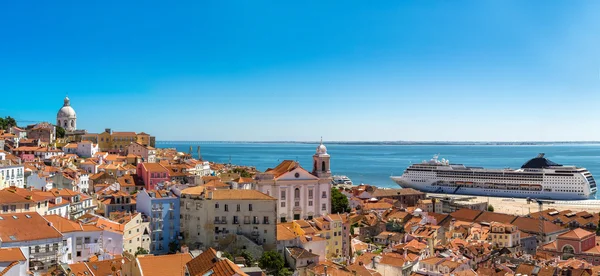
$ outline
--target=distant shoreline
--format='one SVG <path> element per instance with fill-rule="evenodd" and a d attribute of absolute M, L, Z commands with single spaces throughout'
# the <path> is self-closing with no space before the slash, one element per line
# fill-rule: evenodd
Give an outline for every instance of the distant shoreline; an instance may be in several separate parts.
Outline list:
<path fill-rule="evenodd" d="M 475 146 L 490 145 L 497 146 L 501 145 L 512 146 L 551 145 L 593 145 L 600 144 L 600 141 L 534 141 L 510 142 L 488 141 L 327 141 L 326 145 L 412 145 L 435 146 L 450 146 L 454 145 L 467 146 Z M 159 145 L 178 144 L 209 144 L 213 143 L 230 144 L 318 144 L 320 141 L 158 141 L 155 143 Z"/>

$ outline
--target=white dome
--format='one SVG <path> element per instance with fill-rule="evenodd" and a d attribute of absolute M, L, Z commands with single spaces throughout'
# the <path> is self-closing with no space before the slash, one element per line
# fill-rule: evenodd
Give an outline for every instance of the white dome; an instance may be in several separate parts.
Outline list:
<path fill-rule="evenodd" d="M 327 154 L 327 147 L 326 149 L 325 145 L 321 144 L 317 147 L 316 152 L 318 154 Z"/>
<path fill-rule="evenodd" d="M 59 111 L 57 117 L 61 117 L 62 118 L 66 117 L 68 118 L 72 118 L 76 117 L 76 113 L 74 109 L 70 106 L 63 106 Z"/>
<path fill-rule="evenodd" d="M 76 113 L 74 109 L 70 106 L 70 99 L 67 97 L 65 97 L 63 106 L 58 112 L 57 117 L 62 118 L 74 118 L 76 117 Z"/>

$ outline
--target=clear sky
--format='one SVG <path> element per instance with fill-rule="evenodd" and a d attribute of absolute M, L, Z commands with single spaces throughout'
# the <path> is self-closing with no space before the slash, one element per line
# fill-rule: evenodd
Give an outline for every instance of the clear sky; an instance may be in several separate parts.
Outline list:
<path fill-rule="evenodd" d="M 113 130 L 147 132 L 162 140 L 318 140 L 321 135 L 326 140 L 483 140 L 506 141 L 539 140 L 600 140 L 600 1 L 346 1 L 176 1 L 90 1 L 8 1 L 0 4 L 0 87 L 2 97 L 0 115 L 25 120 L 54 122 L 65 95 L 69 96 L 78 116 L 78 127 L 96 133 L 110 126 Z"/>

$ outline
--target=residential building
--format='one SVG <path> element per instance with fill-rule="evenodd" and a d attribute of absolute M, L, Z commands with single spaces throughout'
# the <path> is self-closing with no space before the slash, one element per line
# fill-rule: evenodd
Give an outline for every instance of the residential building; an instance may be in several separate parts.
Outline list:
<path fill-rule="evenodd" d="M 430 199 L 419 199 L 417 202 L 417 207 L 424 211 L 424 212 L 431 213 L 443 213 L 443 209 L 442 211 L 443 206 L 442 202 L 434 198 Z"/>
<path fill-rule="evenodd" d="M 113 132 L 110 128 L 106 128 L 104 132 L 98 134 L 96 133 L 90 133 L 83 135 L 82 140 L 85 141 L 90 141 L 98 144 L 99 150 L 104 152 L 121 153 L 125 152 L 130 144 L 135 142 L 152 147 L 156 146 L 154 137 L 142 132 L 143 133 L 137 134 L 134 132 Z"/>
<path fill-rule="evenodd" d="M 170 180 L 169 171 L 162 165 L 158 163 L 139 163 L 137 166 L 137 175 L 142 178 L 145 185 L 145 190 L 152 190 L 156 189 L 160 185 L 161 185 L 165 182 Z"/>
<path fill-rule="evenodd" d="M 136 202 L 134 196 L 129 193 L 119 190 L 114 190 L 109 187 L 97 193 L 98 201 L 98 207 L 102 213 L 106 217 L 110 217 L 112 212 L 128 212 L 133 213 L 136 209 Z"/>
<path fill-rule="evenodd" d="M 302 219 L 310 219 L 330 213 L 331 170 L 330 169 L 330 157 L 325 146 L 321 143 L 317 148 L 316 152 L 313 156 L 313 169 L 311 173 L 302 168 L 298 162 L 290 160 L 286 160 L 273 169 L 269 169 L 262 173 L 257 174 L 255 178 L 257 190 L 268 195 L 272 195 L 277 198 L 277 205 L 278 221 L 283 222 Z"/>
<path fill-rule="evenodd" d="M 99 151 L 98 144 L 94 143 L 90 141 L 82 141 L 78 143 L 77 142 L 76 154 L 80 157 L 84 158 L 88 158 L 93 156 Z"/>
<path fill-rule="evenodd" d="M 25 183 L 24 178 L 24 166 L 20 164 L 13 164 L 11 160 L 6 160 L 6 153 L 0 151 L 0 189 L 6 188 L 12 186 L 23 188 Z"/>
<path fill-rule="evenodd" d="M 4 276 L 19 276 L 28 274 L 28 261 L 23 252 L 20 248 L 2 248 L 0 251 L 0 272 Z"/>
<path fill-rule="evenodd" d="M 392 189 L 378 188 L 372 193 L 372 197 L 379 199 L 389 199 L 396 200 L 399 206 L 408 207 L 417 206 L 419 201 L 425 199 L 425 193 L 416 190 L 411 188 L 399 189 Z"/>
<path fill-rule="evenodd" d="M 146 215 L 149 219 L 150 237 L 151 242 L 150 249 L 150 253 L 155 254 L 163 254 L 169 252 L 169 243 L 178 243 L 180 224 L 180 200 L 172 192 L 164 190 L 148 190 L 144 189 L 137 193 L 136 202 L 137 211 Z"/>
<path fill-rule="evenodd" d="M 52 224 L 39 214 L 35 212 L 28 213 L 0 214 L 0 221 L 0 249 L 5 248 L 20 248 L 28 262 L 28 271 L 38 274 L 46 271 L 52 266 L 56 265 L 58 260 L 59 249 L 62 244 L 63 236 Z"/>
<path fill-rule="evenodd" d="M 565 260 L 575 257 L 573 258 L 584 260 L 596 266 L 600 264 L 600 245 L 597 245 L 595 233 L 587 231 L 580 228 L 575 229 L 559 235 L 556 240 L 541 246 L 538 250 L 538 252 L 546 253 L 554 257 L 558 257 Z"/>
<path fill-rule="evenodd" d="M 94 224 L 99 228 L 122 233 L 123 237 L 123 251 L 134 255 L 140 247 L 148 251 L 150 250 L 150 232 L 148 227 L 149 223 L 145 221 L 141 213 L 119 212 L 112 212 L 110 218 L 96 216 L 91 220 L 86 223 Z"/>
<path fill-rule="evenodd" d="M 76 113 L 74 109 L 71 107 L 70 103 L 70 99 L 67 97 L 64 98 L 64 103 L 60 110 L 58 111 L 57 116 L 57 121 L 56 125 L 63 127 L 66 131 L 74 131 L 78 128 L 76 126 L 77 120 Z M 27 136 L 31 138 L 29 135 Z"/>
<path fill-rule="evenodd" d="M 96 208 L 91 197 L 86 195 L 79 192 L 74 191 L 66 189 L 52 189 L 47 192 L 49 192 L 56 197 L 61 197 L 63 201 L 69 202 L 69 219 L 76 219 L 85 214 L 92 211 Z"/>
<path fill-rule="evenodd" d="M 156 161 L 156 149 L 152 147 L 138 143 L 139 142 L 132 142 L 127 148 L 127 154 L 133 154 L 138 155 L 142 157 L 142 162 L 153 163 L 157 162 Z"/>
<path fill-rule="evenodd" d="M 285 253 L 285 259 L 293 271 L 297 271 L 301 274 L 305 274 L 305 269 L 312 264 L 318 264 L 320 256 L 313 253 L 305 249 L 298 247 L 287 247 Z"/>
<path fill-rule="evenodd" d="M 279 254 L 284 255 L 286 247 L 300 247 L 301 242 L 300 241 L 300 237 L 293 231 L 293 227 L 291 222 L 289 223 L 277 223 L 277 250 Z"/>
<path fill-rule="evenodd" d="M 181 190 L 181 214 L 182 218 L 181 229 L 185 244 L 193 248 L 200 248 L 217 247 L 222 244 L 230 237 L 235 237 L 239 240 L 242 236 L 258 245 L 262 245 L 265 250 L 274 250 L 276 246 L 276 198 L 270 196 L 255 190 L 206 190 L 204 186 L 197 186 Z"/>
<path fill-rule="evenodd" d="M 512 248 L 520 245 L 520 232 L 516 226 L 510 224 L 506 224 L 498 222 L 492 222 L 490 226 L 490 234 L 487 236 L 491 238 L 491 242 L 493 246 L 501 247 Z"/>
<path fill-rule="evenodd" d="M 104 247 L 102 249 L 102 229 L 99 228 L 93 225 L 85 225 L 65 218 L 57 215 L 49 215 L 44 217 L 48 221 L 63 235 L 63 239 L 60 253 L 58 254 L 60 263 L 68 263 L 70 264 L 78 262 L 87 261 L 92 257 L 109 258 L 109 255 L 105 255 Z"/>
<path fill-rule="evenodd" d="M 0 214 L 23 213 L 32 212 L 36 212 L 42 215 L 47 214 L 49 206 L 50 199 L 47 197 L 39 195 L 36 193 L 27 189 L 14 187 L 11 187 L 0 190 Z"/>
<path fill-rule="evenodd" d="M 42 143 L 46 145 L 53 143 L 56 138 L 56 130 L 55 126 L 47 122 L 43 122 L 41 123 L 27 126 L 26 130 L 28 139 L 33 139 L 38 140 Z"/>

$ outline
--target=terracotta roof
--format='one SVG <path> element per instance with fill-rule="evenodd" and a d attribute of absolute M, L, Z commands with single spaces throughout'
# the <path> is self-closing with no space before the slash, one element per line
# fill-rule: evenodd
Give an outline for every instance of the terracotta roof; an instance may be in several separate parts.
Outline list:
<path fill-rule="evenodd" d="M 22 252 L 19 248 L 3 248 L 1 249 L 0 250 L 0 262 L 6 262 L 21 261 L 25 261 L 26 259 Z"/>
<path fill-rule="evenodd" d="M 512 223 L 517 217 L 517 216 L 499 213 L 484 211 L 483 213 L 478 216 L 475 220 L 477 222 L 487 222 L 485 223 L 498 222 L 508 224 Z"/>
<path fill-rule="evenodd" d="M 213 190 L 212 193 L 212 199 L 215 200 L 276 200 L 276 198 L 270 196 L 260 192 L 256 190 Z"/>
<path fill-rule="evenodd" d="M 583 239 L 590 236 L 594 235 L 594 233 L 590 232 L 580 228 L 576 228 L 576 229 L 570 231 L 562 234 L 557 237 L 562 238 L 579 240 Z"/>
<path fill-rule="evenodd" d="M 194 195 L 198 196 L 205 192 L 205 187 L 203 186 L 195 186 L 193 187 L 187 188 L 182 190 L 181 193 L 181 194 Z"/>
<path fill-rule="evenodd" d="M 270 168 L 265 171 L 265 173 L 273 174 L 275 178 L 276 178 L 286 173 L 291 171 L 300 166 L 298 163 L 292 160 L 284 160 L 284 161 L 274 168 Z"/>
<path fill-rule="evenodd" d="M 540 220 L 536 219 L 523 217 L 518 217 L 512 224 L 518 227 L 518 229 L 525 232 L 536 233 L 540 233 Z M 543 227 L 543 231 L 547 234 L 549 233 L 553 233 L 567 230 L 557 225 L 547 221 L 544 221 Z"/>
<path fill-rule="evenodd" d="M 83 263 L 77 263 L 69 264 L 68 266 L 70 270 L 69 274 L 67 275 L 74 275 L 81 276 L 88 275 L 92 275 L 92 273 L 90 269 L 86 264 L 87 263 L 81 262 Z"/>
<path fill-rule="evenodd" d="M 203 184 L 203 186 L 210 187 L 218 188 L 219 187 L 229 187 L 229 185 L 225 183 L 224 183 L 220 180 L 211 180 Z"/>
<path fill-rule="evenodd" d="M 163 172 L 167 173 L 168 171 L 164 166 L 158 163 L 142 163 L 142 165 L 146 171 L 151 172 Z"/>
<path fill-rule="evenodd" d="M 373 197 L 388 197 L 406 195 L 424 195 L 424 193 L 411 188 L 395 189 L 387 189 L 377 188 L 372 194 Z"/>
<path fill-rule="evenodd" d="M 450 214 L 451 217 L 457 220 L 459 220 L 471 222 L 475 221 L 478 216 L 484 212 L 481 211 L 464 208 L 462 208 Z"/>
<path fill-rule="evenodd" d="M 164 255 L 159 256 L 145 255 L 141 255 L 137 257 L 138 261 L 140 270 L 144 276 L 152 276 L 175 275 L 184 275 L 185 273 L 186 263 L 190 262 L 193 259 L 189 253 L 176 253 L 178 254 Z"/>
<path fill-rule="evenodd" d="M 47 239 L 59 238 L 63 236 L 40 215 L 36 212 L 29 212 L 28 213 L 0 214 L 0 239 L 3 243 L 18 242 Z"/>
<path fill-rule="evenodd" d="M 123 261 L 126 263 L 129 261 L 125 258 L 121 257 L 119 257 L 109 260 L 90 262 L 86 263 L 90 271 L 92 271 L 93 275 L 123 275 L 121 274 L 116 274 L 115 271 L 119 272 L 123 265 Z"/>
<path fill-rule="evenodd" d="M 119 132 L 113 131 L 112 134 L 114 136 L 135 136 L 138 135 L 134 132 Z"/>
<path fill-rule="evenodd" d="M 393 205 L 389 203 L 385 202 L 377 202 L 375 203 L 364 203 L 362 207 L 363 210 L 369 210 L 378 209 L 380 210 L 385 209 L 389 209 L 393 207 Z"/>
<path fill-rule="evenodd" d="M 191 276 L 205 275 L 226 276 L 231 276 L 236 274 L 241 276 L 245 276 L 248 274 L 242 272 L 240 268 L 227 259 L 222 260 L 218 258 L 217 253 L 213 248 L 209 248 L 209 249 L 199 255 L 190 261 L 186 265 L 188 270 Z"/>
<path fill-rule="evenodd" d="M 296 235 L 289 227 L 292 227 L 290 223 L 288 228 L 285 224 L 281 223 L 278 223 L 280 224 L 277 224 L 277 230 L 276 232 L 278 241 L 291 240 L 292 240 L 298 237 Z"/>
<path fill-rule="evenodd" d="M 289 247 L 286 249 L 290 251 L 290 256 L 295 259 L 313 258 L 317 258 L 320 256 L 315 254 L 314 254 L 305 249 L 297 247 Z"/>
<path fill-rule="evenodd" d="M 101 229 L 95 226 L 91 225 L 83 225 L 77 222 L 68 219 L 58 215 L 48 215 L 44 217 L 49 223 L 50 221 L 55 228 L 62 233 L 79 232 L 97 231 L 101 231 Z"/>
<path fill-rule="evenodd" d="M 380 261 L 381 264 L 389 265 L 391 266 L 402 267 L 405 262 L 404 258 L 399 254 L 393 253 L 388 253 L 384 255 L 383 255 Z"/>

